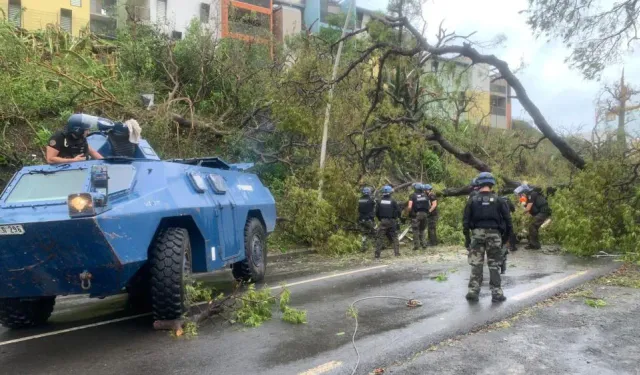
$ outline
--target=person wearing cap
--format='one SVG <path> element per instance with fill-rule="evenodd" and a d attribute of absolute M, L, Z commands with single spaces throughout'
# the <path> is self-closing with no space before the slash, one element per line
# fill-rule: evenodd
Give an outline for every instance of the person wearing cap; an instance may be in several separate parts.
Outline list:
<path fill-rule="evenodd" d="M 492 189 L 496 182 L 492 174 L 488 172 L 481 172 L 476 179 L 477 184 L 480 188 L 478 194 L 469 199 L 465 207 L 463 221 L 463 230 L 467 232 L 471 231 L 471 243 L 469 248 L 468 261 L 471 267 L 471 271 L 466 298 L 469 301 L 478 301 L 483 278 L 483 272 L 484 260 L 486 255 L 490 276 L 490 285 L 493 302 L 501 302 L 506 300 L 501 285 L 500 267 L 503 263 L 503 257 L 502 244 L 512 230 L 511 216 L 507 204 Z"/>
<path fill-rule="evenodd" d="M 529 226 L 528 231 L 528 244 L 524 249 L 540 249 L 541 245 L 539 241 L 539 229 L 551 215 L 551 210 L 545 197 L 541 194 L 534 190 L 527 184 L 523 184 L 514 189 L 515 194 L 526 197 L 526 201 L 525 212 L 529 213 L 533 218 L 533 220 Z"/>
<path fill-rule="evenodd" d="M 91 125 L 89 121 L 83 121 L 84 116 L 80 114 L 74 114 L 69 119 L 65 129 L 57 132 L 52 135 L 49 140 L 46 149 L 46 160 L 48 164 L 58 164 L 82 161 L 86 161 L 88 156 L 94 159 L 103 159 L 102 155 L 91 147 L 87 142 L 87 138 Z"/>
<path fill-rule="evenodd" d="M 376 260 L 380 258 L 381 252 L 385 239 L 385 237 L 393 243 L 394 255 L 399 257 L 399 242 L 397 234 L 396 236 L 398 223 L 397 221 L 400 216 L 401 212 L 398 204 L 391 196 L 393 189 L 391 186 L 387 185 L 382 188 L 382 198 L 376 202 L 376 216 L 379 221 L 377 236 L 375 256 Z"/>
<path fill-rule="evenodd" d="M 428 198 L 430 203 L 430 207 L 428 211 L 427 222 L 429 245 L 432 246 L 437 246 L 438 242 L 437 237 L 437 222 L 439 217 L 438 206 L 438 202 L 436 194 L 432 191 L 433 189 L 432 185 L 428 184 L 423 185 L 424 192 Z"/>
<path fill-rule="evenodd" d="M 414 193 L 409 198 L 407 206 L 411 220 L 411 224 L 413 239 L 413 250 L 418 250 L 421 246 L 424 250 L 426 248 L 425 233 L 428 221 L 428 214 L 431 204 L 428 197 L 424 192 L 424 185 L 420 183 L 414 183 Z"/>
<path fill-rule="evenodd" d="M 362 190 L 362 194 L 358 202 L 359 220 L 359 225 L 362 236 L 361 252 L 366 252 L 369 248 L 369 243 L 375 236 L 375 225 L 374 221 L 375 215 L 375 202 L 372 197 L 373 189 L 369 187 L 364 187 Z"/>

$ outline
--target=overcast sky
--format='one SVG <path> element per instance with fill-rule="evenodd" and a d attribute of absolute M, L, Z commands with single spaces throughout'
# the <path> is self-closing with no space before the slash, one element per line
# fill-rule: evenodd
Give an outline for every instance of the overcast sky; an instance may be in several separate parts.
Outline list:
<path fill-rule="evenodd" d="M 563 61 L 570 52 L 558 42 L 547 43 L 544 39 L 536 40 L 525 22 L 525 16 L 517 13 L 527 8 L 527 0 L 493 0 L 489 1 L 467 0 L 426 0 L 423 12 L 427 21 L 427 35 L 432 42 L 440 22 L 444 19 L 444 27 L 449 31 L 465 34 L 475 31 L 474 41 L 490 41 L 502 32 L 507 39 L 503 47 L 482 50 L 483 53 L 492 53 L 504 60 L 513 68 L 518 67 L 522 58 L 527 66 L 518 75 L 530 97 L 539 108 L 552 126 L 558 130 L 568 130 L 573 132 L 579 129 L 588 132 L 593 127 L 595 114 L 595 101 L 605 81 L 619 80 L 622 65 L 611 66 L 606 70 L 601 82 L 584 80 L 579 72 L 572 70 Z M 627 62 L 625 66 L 625 76 L 629 82 L 640 82 L 640 65 Z M 388 0 L 355 0 L 358 6 L 374 10 L 385 10 Z M 513 101 L 513 118 L 530 118 L 517 101 Z"/>

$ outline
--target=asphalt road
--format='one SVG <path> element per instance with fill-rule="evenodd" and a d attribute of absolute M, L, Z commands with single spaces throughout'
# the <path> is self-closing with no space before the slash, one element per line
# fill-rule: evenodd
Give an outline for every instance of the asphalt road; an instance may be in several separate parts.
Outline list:
<path fill-rule="evenodd" d="M 502 319 L 549 296 L 611 271 L 617 266 L 605 260 L 589 260 L 521 251 L 510 256 L 511 267 L 503 277 L 503 285 L 508 301 L 492 305 L 488 288 L 488 272 L 485 268 L 485 284 L 480 303 L 470 305 L 464 298 L 469 271 L 463 256 L 439 258 L 447 263 L 433 263 L 434 257 L 385 258 L 380 264 L 367 261 L 319 262 L 310 257 L 279 262 L 273 265 L 267 283 L 271 286 L 285 282 L 290 284 L 292 306 L 308 310 L 308 324 L 292 325 L 282 322 L 276 312 L 274 319 L 255 329 L 215 321 L 200 328 L 198 337 L 192 339 L 174 338 L 163 332 L 152 331 L 150 317 L 127 319 L 127 311 L 122 311 L 123 297 L 88 302 L 75 298 L 60 300 L 48 327 L 25 331 L 0 330 L 0 374 L 135 374 L 144 373 L 167 374 L 350 374 L 357 358 L 350 343 L 355 321 L 346 315 L 347 308 L 356 299 L 374 296 L 396 296 L 419 299 L 423 307 L 410 309 L 400 300 L 373 299 L 357 304 L 359 325 L 356 343 L 361 354 L 359 374 L 404 361 L 440 341 Z M 228 278 L 227 274 L 219 274 L 211 279 Z M 118 317 L 126 320 L 103 324 Z M 446 280 L 436 278 L 446 273 Z"/>
<path fill-rule="evenodd" d="M 640 375 L 640 322 L 637 315 L 640 308 L 640 289 L 609 286 L 596 286 L 593 297 L 605 299 L 606 306 L 596 308 L 586 305 L 584 296 L 574 295 L 529 310 L 524 317 L 502 324 L 498 324 L 489 331 L 473 334 L 435 346 L 412 360 L 386 368 L 385 373 L 389 374 L 416 375 L 429 373 L 445 375 L 462 374 L 580 374 L 609 375 Z"/>

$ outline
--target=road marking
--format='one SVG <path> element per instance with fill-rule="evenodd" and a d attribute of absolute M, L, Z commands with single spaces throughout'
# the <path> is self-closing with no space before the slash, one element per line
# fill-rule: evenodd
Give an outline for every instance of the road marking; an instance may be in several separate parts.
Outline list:
<path fill-rule="evenodd" d="M 297 375 L 318 375 L 322 374 L 339 367 L 342 365 L 342 361 L 332 361 L 300 373 Z"/>
<path fill-rule="evenodd" d="M 0 342 L 0 347 L 21 342 L 42 338 L 66 333 L 115 323 L 131 320 L 152 315 L 150 313 L 141 314 L 109 320 L 101 322 L 75 327 L 26 337 Z M 268 288 L 271 290 L 280 289 L 284 287 L 288 287 L 310 283 L 333 278 L 355 274 L 387 267 L 389 265 L 381 265 L 372 267 L 350 271 L 304 280 L 280 286 Z M 209 302 L 203 302 L 195 305 L 201 305 Z"/>
<path fill-rule="evenodd" d="M 329 279 L 337 277 L 345 276 L 354 274 L 364 272 L 378 269 L 388 267 L 388 265 L 381 265 L 357 270 L 339 273 L 325 276 L 297 282 L 286 284 L 280 286 L 270 287 L 270 290 L 280 289 L 286 287 L 294 286 L 314 282 Z"/>
<path fill-rule="evenodd" d="M 151 312 L 142 314 L 120 318 L 86 325 L 71 328 L 62 330 L 45 333 L 12 340 L 0 342 L 0 346 L 3 346 L 30 340 L 51 336 L 94 327 L 135 319 L 142 317 L 151 315 Z"/>
<path fill-rule="evenodd" d="M 510 298 L 512 300 L 519 301 L 530 297 L 538 293 L 545 291 L 565 282 L 583 275 L 587 273 L 587 271 L 580 271 L 573 274 L 558 280 L 550 282 L 551 283 L 544 284 L 535 288 L 522 293 Z"/>

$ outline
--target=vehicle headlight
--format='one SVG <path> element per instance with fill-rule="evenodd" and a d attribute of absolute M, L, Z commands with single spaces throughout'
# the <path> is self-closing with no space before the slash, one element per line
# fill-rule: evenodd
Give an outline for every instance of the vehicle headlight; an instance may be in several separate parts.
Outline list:
<path fill-rule="evenodd" d="M 92 194 L 87 193 L 82 193 L 78 194 L 73 194 L 68 196 L 68 205 L 70 216 L 82 216 L 95 215 L 95 211 Z"/>

